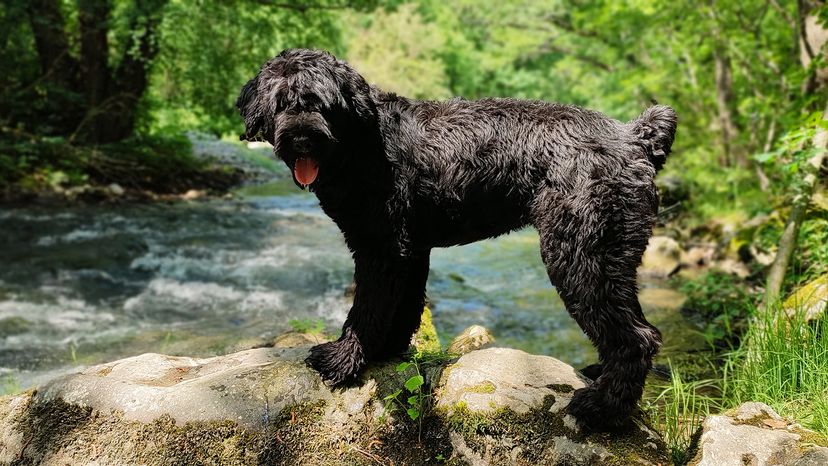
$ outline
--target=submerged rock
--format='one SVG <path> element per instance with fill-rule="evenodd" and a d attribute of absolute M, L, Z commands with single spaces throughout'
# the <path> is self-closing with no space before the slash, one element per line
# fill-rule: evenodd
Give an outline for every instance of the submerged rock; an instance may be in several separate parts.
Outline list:
<path fill-rule="evenodd" d="M 696 456 L 688 464 L 692 466 L 740 466 L 744 465 L 757 466 L 773 465 L 784 466 L 828 465 L 828 449 L 809 443 L 814 434 L 780 417 L 773 409 L 764 403 L 748 402 L 729 412 L 719 415 L 708 416 L 704 422 Z"/>
<path fill-rule="evenodd" d="M 148 354 L 101 365 L 55 379 L 35 391 L 0 399 L 0 463 L 37 464 L 406 464 L 667 464 L 666 448 L 658 436 L 639 418 L 630 432 L 592 435 L 579 430 L 573 419 L 562 412 L 574 390 L 589 383 L 567 365 L 550 357 L 530 355 L 521 351 L 494 348 L 469 352 L 443 370 L 445 362 L 436 357 L 432 363 L 421 361 L 398 372 L 398 361 L 373 366 L 352 386 L 331 389 L 322 384 L 317 374 L 303 364 L 309 346 L 258 348 L 215 358 L 201 359 Z M 419 374 L 425 378 L 420 388 L 406 383 Z"/>

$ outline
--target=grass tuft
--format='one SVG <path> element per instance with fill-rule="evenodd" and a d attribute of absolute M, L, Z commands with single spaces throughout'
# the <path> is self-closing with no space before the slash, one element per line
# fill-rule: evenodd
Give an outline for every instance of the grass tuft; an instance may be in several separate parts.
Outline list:
<path fill-rule="evenodd" d="M 777 305 L 763 311 L 757 311 L 739 349 L 730 354 L 724 369 L 724 396 L 729 404 L 736 405 L 745 401 L 759 401 L 768 404 L 784 416 L 793 418 L 805 427 L 828 435 L 828 337 L 828 319 L 807 321 L 802 308 L 789 316 Z"/>

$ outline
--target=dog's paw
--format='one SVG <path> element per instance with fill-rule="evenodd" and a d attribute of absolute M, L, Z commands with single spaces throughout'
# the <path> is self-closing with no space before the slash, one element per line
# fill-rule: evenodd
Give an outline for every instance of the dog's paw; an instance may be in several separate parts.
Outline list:
<path fill-rule="evenodd" d="M 304 360 L 307 364 L 318 372 L 327 385 L 334 386 L 356 378 L 361 369 L 366 365 L 362 349 L 358 341 L 354 338 L 343 337 L 336 341 L 315 346 L 310 349 L 310 355 Z"/>
<path fill-rule="evenodd" d="M 578 389 L 574 392 L 573 397 L 565 410 L 575 417 L 580 427 L 590 431 L 610 431 L 622 428 L 630 424 L 630 416 L 633 406 L 627 406 L 612 398 L 608 398 L 606 394 L 592 387 Z"/>

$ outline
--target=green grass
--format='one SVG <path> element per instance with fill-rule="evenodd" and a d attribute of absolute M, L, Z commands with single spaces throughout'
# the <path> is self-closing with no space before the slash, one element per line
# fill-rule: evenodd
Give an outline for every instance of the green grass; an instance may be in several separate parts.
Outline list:
<path fill-rule="evenodd" d="M 783 416 L 791 417 L 807 428 L 828 436 L 828 337 L 828 320 L 824 319 L 810 323 L 805 321 L 802 311 L 789 318 L 777 305 L 770 309 L 756 314 L 744 337 L 740 348 L 728 356 L 724 371 L 723 394 L 729 405 L 735 405 L 745 401 L 758 401 L 766 403 L 775 409 Z"/>
<path fill-rule="evenodd" d="M 709 413 L 717 411 L 720 406 L 719 389 L 719 381 L 712 380 L 690 381 L 684 380 L 678 369 L 671 365 L 671 380 L 655 399 L 648 400 L 645 404 L 645 409 L 649 413 L 652 424 L 659 430 L 670 452 L 673 463 L 679 465 L 687 463 L 690 459 L 692 442 L 704 419 Z"/>
<path fill-rule="evenodd" d="M 652 423 L 661 433 L 670 451 L 675 464 L 684 464 L 691 459 L 693 441 L 706 415 L 735 407 L 747 401 L 758 401 L 771 405 L 780 415 L 794 420 L 806 428 L 816 432 L 821 441 L 828 441 L 828 319 L 806 322 L 802 309 L 789 316 L 778 304 L 766 310 L 758 310 L 749 302 L 744 301 L 737 314 L 747 316 L 738 347 L 722 354 L 723 347 L 712 347 L 710 355 L 715 374 L 713 379 L 688 381 L 676 367 L 671 365 L 672 380 L 656 395 L 645 399 L 642 404 L 650 416 Z"/>

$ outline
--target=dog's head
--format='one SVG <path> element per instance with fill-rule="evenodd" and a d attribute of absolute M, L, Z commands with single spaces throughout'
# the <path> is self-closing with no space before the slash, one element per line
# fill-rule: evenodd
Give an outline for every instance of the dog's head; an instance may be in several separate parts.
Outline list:
<path fill-rule="evenodd" d="M 236 103 L 245 123 L 245 134 L 240 137 L 244 140 L 266 140 L 273 145 L 275 154 L 283 160 L 293 172 L 295 182 L 301 187 L 310 185 L 327 172 L 335 172 L 345 161 L 348 152 L 337 150 L 340 145 L 365 132 L 366 128 L 376 127 L 377 113 L 369 84 L 352 68 L 325 51 L 289 48 L 264 64 L 259 73 L 243 87 Z"/>

